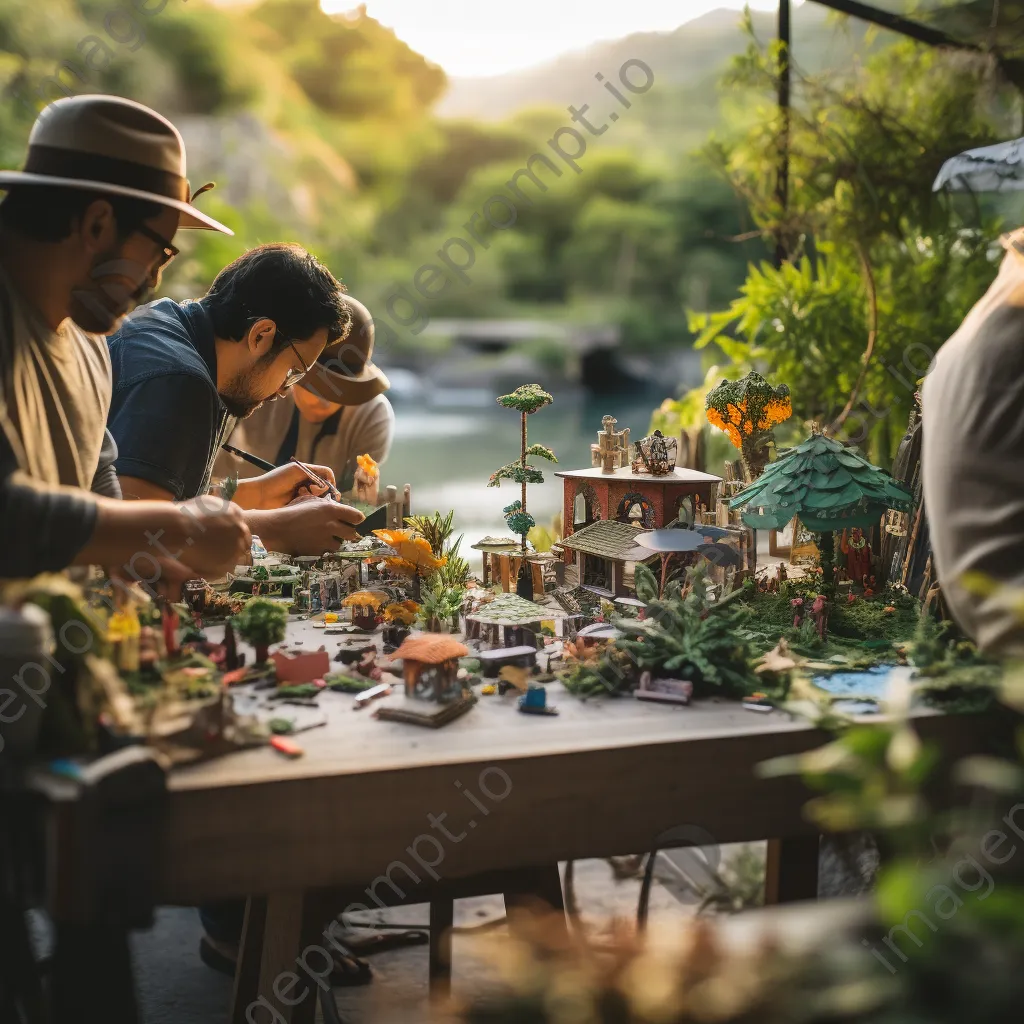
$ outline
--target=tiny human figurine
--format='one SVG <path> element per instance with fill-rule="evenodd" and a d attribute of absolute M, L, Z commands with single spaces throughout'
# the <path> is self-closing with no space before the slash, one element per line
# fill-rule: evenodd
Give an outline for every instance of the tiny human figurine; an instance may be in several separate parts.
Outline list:
<path fill-rule="evenodd" d="M 819 638 L 824 639 L 828 616 L 828 602 L 824 596 L 820 594 L 815 599 L 811 608 L 811 614 L 816 626 Z"/>
<path fill-rule="evenodd" d="M 861 580 L 871 574 L 872 560 L 872 551 L 861 528 L 853 527 L 848 531 L 843 532 L 841 543 L 841 551 L 846 556 L 845 563 L 846 576 L 851 580 Z"/>
<path fill-rule="evenodd" d="M 165 602 L 161 608 L 161 623 L 167 658 L 172 659 L 178 656 L 179 650 L 176 637 L 179 624 L 179 617 L 173 606 Z"/>
<path fill-rule="evenodd" d="M 804 598 L 795 598 L 790 601 L 791 606 L 794 610 L 793 628 L 799 628 L 803 621 L 804 605 Z"/>

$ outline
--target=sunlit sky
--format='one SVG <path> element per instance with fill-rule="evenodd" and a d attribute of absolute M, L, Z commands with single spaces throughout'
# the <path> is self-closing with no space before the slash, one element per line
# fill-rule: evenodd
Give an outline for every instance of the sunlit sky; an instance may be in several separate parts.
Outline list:
<path fill-rule="evenodd" d="M 368 14 L 395 31 L 397 35 L 417 51 L 455 76 L 487 76 L 538 65 L 565 52 L 580 49 L 598 41 L 623 37 L 633 32 L 673 30 L 685 22 L 718 8 L 742 9 L 742 0 L 503 0 L 365 0 Z M 322 0 L 324 9 L 334 14 L 356 9 L 355 0 Z M 751 9 L 776 10 L 777 0 L 750 0 Z"/>

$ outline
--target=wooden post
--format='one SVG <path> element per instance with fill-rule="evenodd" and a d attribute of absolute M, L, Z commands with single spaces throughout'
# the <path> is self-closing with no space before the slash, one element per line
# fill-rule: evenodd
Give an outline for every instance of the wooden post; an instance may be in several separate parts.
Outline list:
<path fill-rule="evenodd" d="M 780 267 L 789 257 L 784 222 L 788 212 L 791 117 L 791 45 L 792 41 L 791 22 L 791 0 L 779 0 L 778 17 L 778 40 L 781 48 L 778 89 L 778 101 L 780 113 L 780 149 L 776 188 L 776 195 L 783 220 L 777 233 L 775 259 L 776 265 Z"/>

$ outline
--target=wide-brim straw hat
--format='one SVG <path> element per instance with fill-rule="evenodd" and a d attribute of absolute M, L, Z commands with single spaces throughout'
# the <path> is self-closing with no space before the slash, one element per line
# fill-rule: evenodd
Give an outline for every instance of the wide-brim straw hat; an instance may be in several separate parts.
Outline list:
<path fill-rule="evenodd" d="M 89 190 L 152 202 L 180 211 L 180 228 L 207 229 L 233 234 L 229 228 L 191 206 L 185 152 L 181 135 L 170 121 L 144 105 L 120 97 L 97 94 L 85 94 L 55 100 L 42 110 L 32 128 L 24 167 L 20 171 L 0 170 L 0 190 L 16 186 L 48 186 Z"/>
<path fill-rule="evenodd" d="M 343 298 L 352 315 L 349 330 L 334 342 L 326 347 L 312 369 L 296 385 L 329 402 L 344 406 L 362 405 L 388 390 L 390 385 L 385 373 L 371 361 L 374 343 L 374 327 L 372 314 L 361 302 L 346 294 Z"/>

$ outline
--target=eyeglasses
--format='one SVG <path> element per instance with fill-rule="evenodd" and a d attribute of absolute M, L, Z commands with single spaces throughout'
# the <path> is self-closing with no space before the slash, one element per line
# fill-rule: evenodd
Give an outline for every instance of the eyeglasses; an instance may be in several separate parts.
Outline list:
<path fill-rule="evenodd" d="M 292 341 L 289 341 L 288 344 L 302 365 L 302 370 L 293 369 L 289 371 L 282 384 L 280 390 L 286 390 L 292 387 L 300 381 L 314 366 L 316 362 L 307 365 Z"/>
<path fill-rule="evenodd" d="M 180 250 L 160 234 L 143 224 L 138 226 L 135 231 L 151 240 L 160 247 L 161 252 L 156 269 L 160 269 L 164 267 L 179 254 Z"/>

